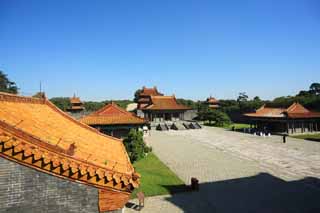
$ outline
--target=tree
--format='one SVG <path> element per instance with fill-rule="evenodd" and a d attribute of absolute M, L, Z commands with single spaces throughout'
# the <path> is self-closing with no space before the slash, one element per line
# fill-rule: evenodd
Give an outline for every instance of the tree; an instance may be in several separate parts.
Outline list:
<path fill-rule="evenodd" d="M 18 86 L 17 88 L 16 83 L 9 80 L 6 74 L 4 74 L 0 69 L 0 91 L 3 92 L 11 93 L 16 94 L 18 93 Z"/>
<path fill-rule="evenodd" d="M 139 98 L 140 94 L 142 91 L 143 90 L 139 89 L 135 91 L 134 96 L 134 102 L 137 103 Z"/>
<path fill-rule="evenodd" d="M 49 100 L 59 108 L 64 111 L 65 111 L 69 108 L 71 107 L 70 99 L 67 97 L 56 97 L 52 98 Z"/>
<path fill-rule="evenodd" d="M 320 93 L 320 83 L 312 83 L 310 86 L 310 91 L 312 94 L 319 95 Z"/>
<path fill-rule="evenodd" d="M 231 124 L 231 121 L 228 115 L 225 113 L 219 110 L 209 110 L 208 114 L 207 115 L 207 119 L 209 122 L 210 125 L 213 122 L 215 126 L 223 126 Z"/>
<path fill-rule="evenodd" d="M 239 95 L 237 99 L 237 101 L 238 103 L 245 102 L 248 100 L 248 94 L 247 96 L 245 92 L 241 92 L 240 94 L 239 92 Z"/>
<path fill-rule="evenodd" d="M 137 130 L 131 129 L 128 135 L 123 141 L 124 144 L 130 159 L 132 163 L 141 159 L 145 157 L 145 154 L 151 151 L 152 150 L 148 147 L 146 145 L 143 140 L 143 132 Z"/>
<path fill-rule="evenodd" d="M 44 92 L 37 92 L 36 94 L 31 97 L 38 98 L 45 98 L 46 97 Z"/>
<path fill-rule="evenodd" d="M 260 97 L 259 96 L 255 96 L 253 100 L 254 101 L 261 101 Z"/>

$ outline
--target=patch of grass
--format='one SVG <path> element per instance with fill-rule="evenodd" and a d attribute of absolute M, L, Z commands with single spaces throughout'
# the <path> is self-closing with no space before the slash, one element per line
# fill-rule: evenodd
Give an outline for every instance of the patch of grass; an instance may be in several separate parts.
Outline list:
<path fill-rule="evenodd" d="M 300 139 L 315 141 L 320 142 L 320 134 L 302 134 L 304 135 L 300 135 L 292 136 L 292 137 Z"/>
<path fill-rule="evenodd" d="M 170 194 L 185 191 L 187 191 L 187 187 L 181 179 L 168 168 L 165 164 L 161 162 L 155 154 L 149 153 L 147 157 L 133 164 L 137 172 L 141 174 L 141 186 L 132 193 L 132 197 L 136 197 L 137 192 L 141 191 L 147 196 L 152 196 Z"/>
<path fill-rule="evenodd" d="M 228 127 L 226 128 L 231 129 L 234 125 L 235 129 L 236 130 L 240 130 L 246 128 L 250 128 L 250 124 L 236 123 L 235 123 L 228 125 Z"/>
<path fill-rule="evenodd" d="M 208 126 L 213 126 L 222 128 L 227 129 L 232 129 L 233 125 L 235 128 L 235 130 L 241 130 L 245 128 L 250 128 L 250 124 L 237 123 L 233 123 L 228 125 L 223 126 L 219 127 L 221 126 L 216 126 L 212 123 L 213 124 L 206 123 L 203 125 Z"/>

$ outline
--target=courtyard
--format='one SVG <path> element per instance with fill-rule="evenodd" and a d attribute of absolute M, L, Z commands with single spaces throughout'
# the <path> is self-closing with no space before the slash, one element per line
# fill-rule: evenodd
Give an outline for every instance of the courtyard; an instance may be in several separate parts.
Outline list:
<path fill-rule="evenodd" d="M 146 205 L 142 212 L 319 212 L 320 204 L 316 198 L 320 196 L 320 187 L 319 183 L 320 173 L 320 143 L 292 138 L 288 138 L 286 144 L 282 143 L 282 138 L 278 136 L 262 137 L 236 132 L 229 131 L 221 128 L 205 127 L 200 130 L 178 131 L 168 131 L 164 132 L 152 131 L 150 136 L 146 138 L 147 143 L 152 146 L 155 154 L 188 185 L 192 176 L 198 178 L 200 183 L 200 191 L 179 193 L 168 195 L 146 198 Z M 174 185 L 167 185 L 168 190 L 173 192 L 184 186 Z M 132 209 L 127 209 L 128 212 L 136 212 Z M 138 202 L 133 199 L 133 203 Z"/>

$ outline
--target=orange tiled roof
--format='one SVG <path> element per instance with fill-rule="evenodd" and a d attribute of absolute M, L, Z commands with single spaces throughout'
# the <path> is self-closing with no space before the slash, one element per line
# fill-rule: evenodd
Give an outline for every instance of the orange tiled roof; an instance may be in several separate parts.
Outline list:
<path fill-rule="evenodd" d="M 120 107 L 114 103 L 112 103 L 105 106 L 99 110 L 95 112 L 80 119 L 81 122 L 86 124 L 89 125 L 109 125 L 128 124 L 143 124 L 147 122 L 144 119 L 140 118 L 129 112 L 128 112 Z"/>
<path fill-rule="evenodd" d="M 19 163 L 56 176 L 73 180 L 81 183 L 95 186 L 99 188 L 112 189 L 128 192 L 139 185 L 139 175 L 135 173 L 121 140 L 101 134 L 96 130 L 75 120 L 71 117 L 61 111 L 46 99 L 41 99 L 18 96 L 5 93 L 0 93 L 0 156 Z"/>
<path fill-rule="evenodd" d="M 208 99 L 207 97 L 207 101 L 206 99 L 207 103 L 212 104 L 217 104 L 220 102 L 218 100 L 213 97 L 209 97 Z"/>
<path fill-rule="evenodd" d="M 256 117 L 275 118 L 287 118 L 285 117 L 294 118 L 320 118 L 320 113 L 310 111 L 298 103 L 293 103 L 290 107 L 286 108 L 272 108 L 263 106 L 254 113 L 249 113 L 245 114 L 245 116 L 250 117 Z"/>
<path fill-rule="evenodd" d="M 156 87 L 152 88 L 149 88 L 143 87 L 142 92 L 141 91 L 140 96 L 161 96 L 164 94 L 159 93 Z"/>
<path fill-rule="evenodd" d="M 188 107 L 177 103 L 175 96 L 151 96 L 151 100 L 152 104 L 149 105 L 142 109 L 149 110 L 186 110 L 191 109 Z"/>
<path fill-rule="evenodd" d="M 73 104 L 81 104 L 82 103 L 79 97 L 76 97 L 74 94 L 74 96 L 70 98 L 70 103 Z"/>

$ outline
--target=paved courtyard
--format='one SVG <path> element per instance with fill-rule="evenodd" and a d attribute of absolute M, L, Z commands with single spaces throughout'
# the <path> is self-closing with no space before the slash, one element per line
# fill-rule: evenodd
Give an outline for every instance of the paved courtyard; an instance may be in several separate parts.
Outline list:
<path fill-rule="evenodd" d="M 197 177 L 200 182 L 200 191 L 148 198 L 145 207 L 142 212 L 305 212 L 312 213 L 320 212 L 320 203 L 317 199 L 320 195 L 319 179 L 320 175 L 320 143 L 289 138 L 286 144 L 282 144 L 282 138 L 277 136 L 267 137 L 260 137 L 242 133 L 228 131 L 218 128 L 206 127 L 201 130 L 175 131 L 161 132 L 153 131 L 147 141 L 153 148 L 155 154 L 183 180 L 189 185 L 191 177 Z M 178 186 L 166 186 L 170 189 Z M 136 210 L 127 209 L 128 213 Z"/>

